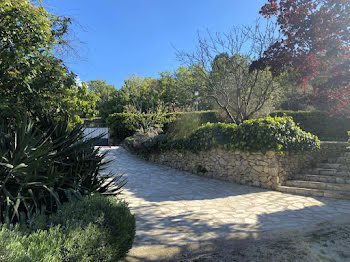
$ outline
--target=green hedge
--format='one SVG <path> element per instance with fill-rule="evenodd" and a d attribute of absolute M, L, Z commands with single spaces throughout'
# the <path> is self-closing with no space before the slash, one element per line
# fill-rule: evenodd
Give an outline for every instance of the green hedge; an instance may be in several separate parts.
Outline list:
<path fill-rule="evenodd" d="M 164 117 L 161 117 L 158 122 L 158 126 L 163 127 L 164 132 L 166 133 L 174 129 L 179 129 L 176 127 L 180 126 L 184 127 L 182 124 L 186 118 L 186 120 L 192 119 L 190 120 L 192 125 L 195 118 L 198 123 L 194 124 L 196 128 L 205 123 L 210 122 L 215 123 L 221 121 L 221 119 L 216 111 L 199 111 L 197 112 L 177 112 L 165 114 Z M 112 114 L 108 117 L 106 121 L 107 125 L 112 131 L 113 137 L 118 143 L 122 141 L 127 137 L 134 135 L 139 127 L 143 117 L 151 117 L 151 114 L 147 114 L 139 115 L 126 112 L 122 113 L 116 113 Z M 185 121 L 185 123 L 189 124 L 189 121 Z M 183 131 L 178 130 L 180 134 Z"/>
<path fill-rule="evenodd" d="M 171 122 L 173 122 L 182 118 L 180 117 L 192 116 L 199 119 L 200 123 L 203 124 L 208 123 L 206 122 L 215 123 L 223 121 L 222 117 L 220 116 L 216 110 L 209 110 L 208 111 L 204 111 L 184 112 L 178 112 L 168 113 L 167 116 L 169 117 L 173 117 L 174 120 Z"/>
<path fill-rule="evenodd" d="M 291 118 L 287 117 L 283 118 L 277 117 L 269 117 L 262 119 L 248 120 L 239 125 L 222 123 L 208 123 L 200 127 L 185 139 L 169 139 L 164 142 L 164 138 L 157 141 L 157 137 L 152 141 L 148 142 L 149 146 L 149 151 L 177 149 L 195 151 L 208 150 L 212 148 L 220 148 L 235 151 L 247 151 L 258 152 L 275 151 L 279 152 L 288 151 L 311 151 L 319 149 L 320 143 L 317 137 L 309 133 L 303 131 L 295 124 Z M 147 152 L 144 149 L 143 153 Z"/>
<path fill-rule="evenodd" d="M 328 112 L 316 111 L 278 111 L 272 113 L 271 116 L 281 116 L 286 115 L 292 117 L 295 122 L 304 130 L 318 136 L 320 140 L 325 141 L 347 141 L 347 131 L 350 130 L 350 119 L 342 117 L 330 117 Z"/>
<path fill-rule="evenodd" d="M 40 217 L 42 221 L 37 224 L 41 229 L 32 230 L 17 226 L 10 229 L 3 227 L 0 230 L 0 261 L 29 262 L 41 262 L 88 261 L 113 262 L 123 258 L 131 247 L 135 232 L 135 221 L 134 217 L 130 212 L 126 204 L 111 197 L 95 196 L 91 197 L 87 197 L 80 201 L 76 201 L 62 205 L 62 210 L 45 221 L 45 217 Z M 45 228 L 48 224 L 50 228 Z"/>
<path fill-rule="evenodd" d="M 208 111 L 184 112 L 177 112 L 168 114 L 167 116 L 171 120 L 165 124 L 163 129 L 164 133 L 174 138 L 185 138 L 202 125 L 208 123 L 214 123 L 223 122 L 222 118 L 217 111 L 212 110 Z"/>
<path fill-rule="evenodd" d="M 115 140 L 118 143 L 122 141 L 127 137 L 131 136 L 137 131 L 138 127 L 139 119 L 138 119 L 136 114 L 124 113 L 116 113 L 109 115 L 106 120 L 106 123 L 108 127 L 112 132 L 112 136 Z"/>

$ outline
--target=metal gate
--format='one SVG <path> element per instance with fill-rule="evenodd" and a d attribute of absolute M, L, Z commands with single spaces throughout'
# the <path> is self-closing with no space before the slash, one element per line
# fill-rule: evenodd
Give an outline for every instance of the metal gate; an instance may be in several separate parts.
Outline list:
<path fill-rule="evenodd" d="M 84 130 L 85 139 L 98 137 L 98 136 L 102 135 L 102 136 L 97 142 L 96 146 L 108 146 L 109 132 L 108 128 L 106 127 L 86 127 Z"/>

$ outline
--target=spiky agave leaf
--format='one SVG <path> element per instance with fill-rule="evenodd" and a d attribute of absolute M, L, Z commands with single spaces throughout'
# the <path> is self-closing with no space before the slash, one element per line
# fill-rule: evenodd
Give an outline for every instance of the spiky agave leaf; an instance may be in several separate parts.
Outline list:
<path fill-rule="evenodd" d="M 48 117 L 38 123 L 26 118 L 20 119 L 17 124 L 8 125 L 5 121 L 0 121 L 0 223 L 12 223 L 21 221 L 34 219 L 40 213 L 50 214 L 59 208 L 63 202 L 69 201 L 73 198 L 80 198 L 84 195 L 96 193 L 113 195 L 117 194 L 126 182 L 121 177 L 110 174 L 102 176 L 101 173 L 108 163 L 103 161 L 104 155 L 99 153 L 98 149 L 94 148 L 95 139 L 84 139 L 83 131 L 81 126 L 70 127 L 67 121 L 55 121 Z"/>

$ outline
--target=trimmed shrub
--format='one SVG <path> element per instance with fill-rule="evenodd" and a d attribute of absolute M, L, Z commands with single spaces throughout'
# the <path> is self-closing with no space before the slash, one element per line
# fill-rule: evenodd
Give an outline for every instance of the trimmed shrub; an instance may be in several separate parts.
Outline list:
<path fill-rule="evenodd" d="M 213 123 L 221 122 L 223 120 L 216 110 L 210 110 L 206 111 L 202 111 L 184 112 L 176 112 L 168 113 L 167 115 L 168 117 L 172 117 L 174 120 L 171 122 L 177 121 L 175 120 L 181 119 L 181 116 L 189 116 L 187 115 L 194 116 L 198 116 L 199 119 L 202 124 L 204 124 L 208 122 Z"/>
<path fill-rule="evenodd" d="M 123 258 L 131 247 L 135 233 L 135 219 L 124 202 L 119 201 L 114 198 L 101 196 L 93 196 L 91 197 L 85 197 L 80 201 L 75 201 L 63 205 L 61 211 L 49 218 L 48 223 L 51 227 L 31 231 L 27 228 L 15 226 L 10 229 L 3 227 L 0 231 L 0 261 L 15 261 L 21 262 L 30 261 L 41 262 L 52 261 L 56 262 L 71 261 L 90 261 L 113 262 Z"/>
<path fill-rule="evenodd" d="M 116 113 L 109 115 L 106 120 L 106 123 L 108 127 L 112 132 L 112 136 L 115 140 L 118 143 L 122 141 L 127 137 L 131 136 L 136 133 L 137 130 L 139 125 L 139 121 L 137 118 L 136 114 L 122 113 Z"/>
<path fill-rule="evenodd" d="M 265 152 L 270 150 L 279 152 L 284 151 L 312 151 L 320 148 L 320 142 L 318 138 L 310 133 L 304 131 L 299 127 L 295 123 L 290 117 L 278 117 L 272 118 L 268 117 L 264 119 L 257 119 L 244 121 L 243 123 L 238 126 L 235 138 L 236 142 L 236 147 L 248 151 L 261 151 Z"/>
<path fill-rule="evenodd" d="M 179 143 L 174 142 L 174 147 L 179 146 L 185 149 L 197 151 L 204 150 L 208 150 L 212 148 L 217 148 L 219 147 L 227 149 L 234 149 L 234 144 L 235 144 L 238 125 L 234 124 L 220 123 L 208 123 L 203 125 L 194 132 L 186 139 Z"/>
<path fill-rule="evenodd" d="M 83 230 L 97 227 L 97 230 L 101 233 L 98 238 L 92 238 L 97 241 L 91 241 L 90 239 L 86 239 L 85 243 L 81 240 L 81 245 L 80 250 L 74 250 L 76 245 L 74 242 L 65 247 L 68 253 L 67 257 L 71 257 L 70 261 L 80 261 L 78 258 L 90 255 L 92 261 L 116 261 L 124 256 L 132 246 L 134 235 L 135 237 L 135 218 L 130 212 L 126 203 L 111 197 L 97 196 L 90 196 L 82 198 L 84 200 L 67 203 L 55 214 L 50 218 L 49 223 L 53 225 L 62 225 L 71 242 L 70 233 L 76 236 L 75 229 Z M 86 244 L 89 250 L 84 249 Z M 77 235 L 77 240 L 80 238 Z"/>
<path fill-rule="evenodd" d="M 226 150 L 239 151 L 265 152 L 270 151 L 282 152 L 285 151 L 310 151 L 319 149 L 320 143 L 317 137 L 309 133 L 303 131 L 295 124 L 291 118 L 287 117 L 283 118 L 277 117 L 266 117 L 268 118 L 248 120 L 239 125 L 222 123 L 208 123 L 202 126 L 185 139 L 169 140 L 165 144 L 163 139 L 162 143 L 152 147 L 152 150 L 167 150 L 172 149 L 198 151 L 204 150 L 208 150 L 212 148 L 221 148 Z"/>
<path fill-rule="evenodd" d="M 328 112 L 318 111 L 278 111 L 270 114 L 272 117 L 277 116 L 281 117 L 285 115 L 292 117 L 295 122 L 304 130 L 318 136 L 319 139 L 323 141 L 347 141 L 347 131 L 350 130 L 350 119 L 342 117 L 330 117 Z"/>
<path fill-rule="evenodd" d="M 208 123 L 213 123 L 222 122 L 222 119 L 216 111 L 198 111 L 194 112 L 178 112 L 170 113 L 166 116 L 171 119 L 164 127 L 164 133 L 171 137 L 175 139 L 185 138 L 202 125 Z"/>
<path fill-rule="evenodd" d="M 0 254 L 0 261 L 5 262 L 47 262 L 45 261 L 59 262 L 63 262 L 63 253 L 61 256 L 61 248 L 64 244 L 65 238 L 61 228 L 59 226 L 51 228 L 48 230 L 40 230 L 30 233 L 26 230 L 17 226 L 9 229 L 5 227 L 1 227 L 0 234 L 1 249 Z"/>

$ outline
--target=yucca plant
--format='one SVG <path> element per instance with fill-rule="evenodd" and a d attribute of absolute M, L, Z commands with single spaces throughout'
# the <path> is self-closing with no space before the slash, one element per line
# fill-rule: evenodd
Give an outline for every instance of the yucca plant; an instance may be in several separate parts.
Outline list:
<path fill-rule="evenodd" d="M 67 121 L 55 121 L 48 117 L 37 121 L 24 118 L 12 125 L 5 120 L 0 121 L 0 223 L 31 223 L 34 217 L 39 214 L 51 214 L 59 208 L 63 202 L 69 201 L 73 198 L 80 198 L 84 195 L 90 195 L 96 193 L 116 195 L 125 183 L 121 175 L 115 176 L 111 174 L 100 176 L 101 171 L 105 169 L 108 162 L 103 162 L 104 155 L 99 153 L 98 149 L 94 147 L 95 139 L 84 140 L 84 134 L 81 126 L 70 127 Z"/>

